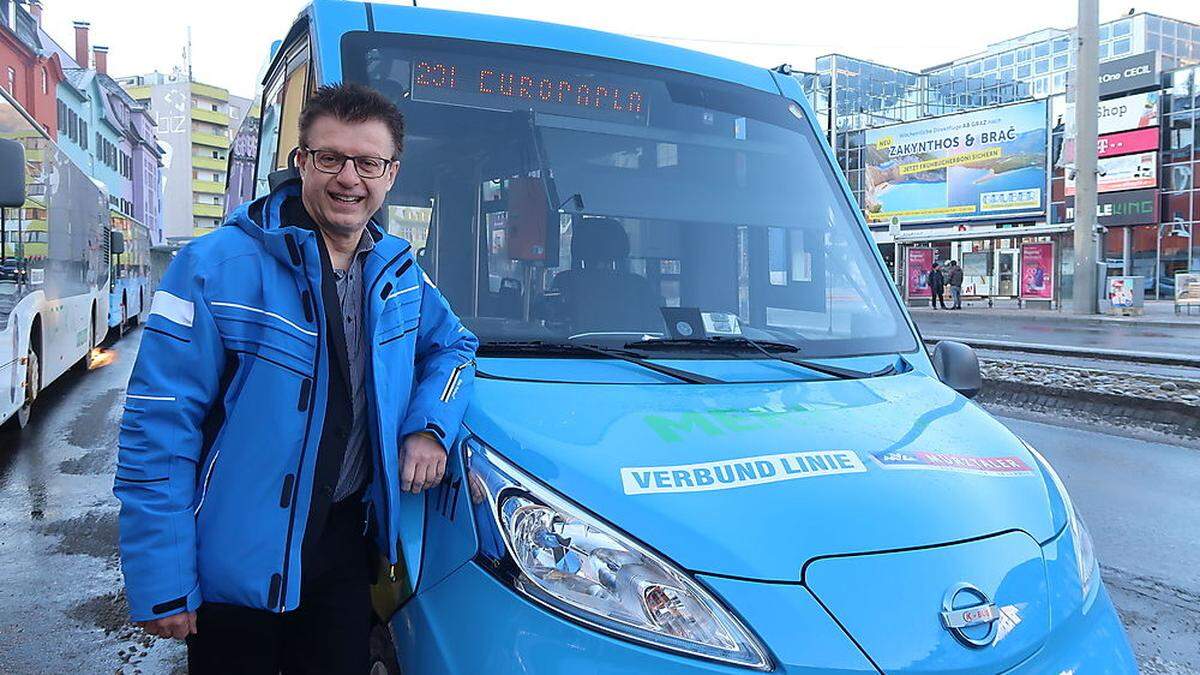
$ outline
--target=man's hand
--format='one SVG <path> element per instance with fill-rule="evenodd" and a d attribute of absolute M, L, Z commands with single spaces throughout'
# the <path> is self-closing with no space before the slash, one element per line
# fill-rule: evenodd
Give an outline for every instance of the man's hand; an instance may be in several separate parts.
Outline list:
<path fill-rule="evenodd" d="M 135 622 L 148 633 L 161 637 L 172 638 L 183 640 L 189 635 L 197 633 L 197 616 L 195 612 L 184 612 L 145 622 Z"/>
<path fill-rule="evenodd" d="M 426 432 L 418 432 L 407 436 L 404 440 L 402 457 L 401 484 L 402 491 L 417 494 L 438 484 L 442 480 L 447 460 L 447 453 L 440 443 L 433 435 Z"/>

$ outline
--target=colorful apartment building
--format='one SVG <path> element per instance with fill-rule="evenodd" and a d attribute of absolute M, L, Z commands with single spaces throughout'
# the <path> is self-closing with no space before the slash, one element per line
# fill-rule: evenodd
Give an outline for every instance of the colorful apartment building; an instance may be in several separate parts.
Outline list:
<path fill-rule="evenodd" d="M 39 30 L 41 4 L 36 0 L 29 1 L 29 11 L 12 0 L 0 0 L 0 86 L 7 90 L 19 104 L 45 128 L 52 139 L 57 139 L 56 97 L 59 83 L 64 79 L 63 64 L 55 50 L 45 44 Z"/>
<path fill-rule="evenodd" d="M 225 212 L 225 190 L 228 155 L 233 134 L 250 106 L 249 100 L 231 95 L 226 89 L 190 80 L 182 73 L 166 74 L 156 72 L 145 75 L 123 77 L 118 80 L 131 97 L 147 106 L 157 125 L 158 139 L 166 149 L 164 160 L 165 185 L 163 210 L 165 243 L 178 244 L 211 231 L 221 223 Z"/>

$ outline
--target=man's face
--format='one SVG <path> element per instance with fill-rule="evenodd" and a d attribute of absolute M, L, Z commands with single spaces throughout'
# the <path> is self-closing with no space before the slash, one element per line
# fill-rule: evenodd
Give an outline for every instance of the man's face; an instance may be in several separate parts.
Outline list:
<path fill-rule="evenodd" d="M 359 232 L 381 205 L 394 182 L 398 168 L 397 164 L 391 163 L 382 177 L 367 180 L 359 176 L 352 161 L 346 161 L 337 175 L 320 172 L 313 164 L 312 155 L 302 149 L 297 152 L 296 162 L 302 178 L 302 200 L 309 213 L 321 227 L 348 235 Z M 395 153 L 395 144 L 388 128 L 382 121 L 372 120 L 355 123 L 347 123 L 327 115 L 316 118 L 308 131 L 306 143 L 308 149 L 332 151 L 347 156 L 369 156 L 391 159 Z"/>

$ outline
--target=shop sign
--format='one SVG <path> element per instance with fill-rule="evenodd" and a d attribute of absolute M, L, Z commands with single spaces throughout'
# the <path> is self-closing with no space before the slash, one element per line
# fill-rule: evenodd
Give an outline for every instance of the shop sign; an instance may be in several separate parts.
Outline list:
<path fill-rule="evenodd" d="M 928 281 L 928 276 L 932 269 L 934 258 L 934 249 L 928 248 L 914 247 L 907 249 L 906 270 L 906 286 L 908 298 L 930 298 L 932 294 Z"/>
<path fill-rule="evenodd" d="M 1053 300 L 1055 279 L 1054 250 L 1053 243 L 1049 242 L 1023 244 L 1021 248 L 1020 275 L 1020 297 L 1024 300 Z"/>
<path fill-rule="evenodd" d="M 1128 95 L 1120 98 L 1099 102 L 1097 109 L 1097 133 L 1101 135 L 1124 131 L 1158 126 L 1161 99 L 1159 90 Z M 1066 126 L 1065 135 L 1069 140 L 1075 137 L 1075 119 L 1074 104 L 1068 104 L 1063 121 Z"/>
<path fill-rule="evenodd" d="M 1157 87 L 1159 83 L 1156 51 L 1149 51 L 1144 53 L 1100 63 L 1098 78 L 1098 95 L 1102 97 L 1139 89 Z"/>
<path fill-rule="evenodd" d="M 1098 223 L 1103 226 L 1120 226 L 1154 224 L 1159 222 L 1159 193 L 1156 189 L 1142 190 L 1098 194 L 1097 217 Z M 1065 221 L 1073 221 L 1075 202 L 1074 196 L 1066 199 Z"/>
<path fill-rule="evenodd" d="M 1156 151 L 1099 159 L 1097 165 L 1098 172 L 1097 181 L 1097 188 L 1100 193 L 1126 190 L 1157 187 L 1157 161 L 1158 155 Z M 1065 182 L 1065 195 L 1075 195 L 1076 189 L 1074 177 L 1069 172 Z"/>
<path fill-rule="evenodd" d="M 1135 153 L 1157 150 L 1159 146 L 1159 131 L 1156 127 L 1100 136 L 1097 143 L 1098 157 L 1103 158 Z"/>

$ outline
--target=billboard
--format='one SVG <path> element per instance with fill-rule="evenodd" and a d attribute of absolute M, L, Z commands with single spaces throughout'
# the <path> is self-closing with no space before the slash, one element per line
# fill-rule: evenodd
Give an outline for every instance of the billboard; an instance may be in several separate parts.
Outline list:
<path fill-rule="evenodd" d="M 1052 300 L 1054 296 L 1054 259 L 1053 244 L 1049 242 L 1029 243 L 1021 245 L 1020 276 L 1020 286 L 1019 290 L 1020 298 L 1026 300 Z"/>
<path fill-rule="evenodd" d="M 880 224 L 897 217 L 901 224 L 1040 216 L 1044 213 L 1047 135 L 1046 101 L 1039 101 L 975 111 L 867 130 L 866 135 L 866 172 L 864 210 L 869 221 Z"/>
<path fill-rule="evenodd" d="M 1099 224 L 1103 226 L 1116 226 L 1154 224 L 1159 222 L 1159 194 L 1157 190 L 1151 189 L 1098 194 L 1097 216 Z M 1067 197 L 1066 203 L 1065 221 L 1074 221 L 1074 197 Z"/>
<path fill-rule="evenodd" d="M 1121 156 L 1098 159 L 1097 191 L 1101 193 L 1136 189 L 1153 188 L 1157 186 L 1157 165 L 1158 151 L 1153 151 Z M 1075 194 L 1075 182 L 1073 174 L 1068 172 L 1065 182 L 1065 194 L 1070 196 Z"/>
<path fill-rule="evenodd" d="M 1102 97 L 1139 89 L 1158 87 L 1157 52 L 1152 51 L 1104 62 L 1099 64 L 1098 85 L 1098 95 Z"/>

